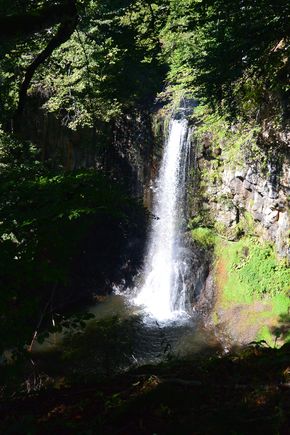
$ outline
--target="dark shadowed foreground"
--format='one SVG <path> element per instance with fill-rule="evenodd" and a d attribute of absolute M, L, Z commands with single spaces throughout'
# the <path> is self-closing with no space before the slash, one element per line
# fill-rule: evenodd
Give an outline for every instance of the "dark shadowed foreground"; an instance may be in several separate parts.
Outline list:
<path fill-rule="evenodd" d="M 13 397 L 6 401 L 1 401 L 0 416 L 0 432 L 7 434 L 118 434 L 122 435 L 135 434 L 245 434 L 289 434 L 290 389 L 289 376 L 290 347 L 286 345 L 279 349 L 264 347 L 264 343 L 256 343 L 239 353 L 184 361 L 171 361 L 155 366 L 144 366 L 113 378 L 101 381 L 91 378 L 82 379 L 68 385 L 65 378 L 60 379 L 50 388 L 40 392 L 20 397 Z"/>

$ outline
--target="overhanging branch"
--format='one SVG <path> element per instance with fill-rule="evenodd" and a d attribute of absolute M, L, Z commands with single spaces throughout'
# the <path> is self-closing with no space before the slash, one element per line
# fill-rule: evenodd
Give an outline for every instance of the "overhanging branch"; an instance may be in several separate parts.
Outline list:
<path fill-rule="evenodd" d="M 61 23 L 56 33 L 44 49 L 33 61 L 26 70 L 24 79 L 21 85 L 19 92 L 19 98 L 17 110 L 15 116 L 15 121 L 21 114 L 24 108 L 27 96 L 27 92 L 34 74 L 37 68 L 47 60 L 54 50 L 68 40 L 74 31 L 76 27 L 78 21 L 78 17 L 75 8 L 74 15 L 70 15 L 70 18 Z"/>

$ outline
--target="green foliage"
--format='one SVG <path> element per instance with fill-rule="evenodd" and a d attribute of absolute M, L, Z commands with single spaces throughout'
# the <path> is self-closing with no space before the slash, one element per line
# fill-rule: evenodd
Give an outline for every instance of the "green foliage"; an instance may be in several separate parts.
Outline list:
<path fill-rule="evenodd" d="M 25 142 L 19 140 L 11 135 L 7 134 L 0 127 L 0 169 L 10 168 L 12 167 L 16 168 L 22 165 L 27 167 L 30 165 L 36 169 L 36 167 L 39 163 L 37 159 L 38 155 L 37 148 L 31 143 L 27 141 Z"/>
<path fill-rule="evenodd" d="M 110 220 L 120 227 L 120 232 L 127 221 L 128 208 L 133 209 L 140 207 L 124 194 L 122 188 L 109 180 L 101 173 L 94 170 L 86 170 L 64 173 L 49 170 L 36 159 L 35 149 L 31 144 L 18 142 L 9 136 L 2 134 L 0 152 L 1 157 L 0 190 L 0 271 L 1 290 L 0 305 L 2 323 L 1 334 L 1 348 L 12 344 L 16 346 L 32 336 L 32 329 L 36 324 L 44 307 L 54 288 L 62 288 L 70 285 L 72 262 L 79 250 L 82 242 L 96 222 L 103 222 Z"/>
<path fill-rule="evenodd" d="M 46 259 L 39 271 L 34 270 L 33 281 L 37 275 L 42 276 L 45 282 L 47 274 L 55 279 L 64 279 L 63 275 L 65 271 L 64 264 L 60 265 L 59 272 L 48 266 L 50 262 L 54 263 L 52 258 L 57 255 L 62 264 L 72 246 L 61 246 L 61 240 L 70 234 L 75 234 L 76 238 L 75 243 L 89 223 L 91 216 L 97 213 L 118 214 L 124 199 L 118 190 L 109 187 L 106 179 L 92 171 L 83 171 L 59 175 L 45 174 L 32 176 L 31 172 L 26 173 L 22 170 L 15 169 L 15 171 L 1 174 L 1 231 L 3 243 L 8 244 L 11 250 L 11 243 L 19 254 L 7 259 L 9 264 L 10 260 L 13 269 L 16 265 L 12 259 L 17 257 L 17 264 L 19 268 L 22 260 L 30 262 L 34 255 L 40 255 L 39 248 L 49 242 L 50 250 L 45 255 Z M 69 250 L 63 253 L 62 249 Z"/>
<path fill-rule="evenodd" d="M 245 288 L 247 293 L 251 295 L 262 296 L 275 296 L 278 294 L 285 294 L 290 280 L 290 271 L 284 262 L 278 262 L 275 256 L 275 254 L 271 245 L 261 245 L 252 239 L 246 238 L 238 242 L 229 249 L 229 265 L 231 273 L 234 275 L 236 274 L 239 281 Z"/>
<path fill-rule="evenodd" d="M 213 314 L 212 320 L 215 325 L 222 324 L 224 315 L 229 323 L 233 322 L 236 335 L 245 336 L 245 328 L 249 336 L 257 334 L 256 340 L 264 340 L 271 346 L 283 344 L 288 338 L 287 330 L 289 321 L 289 311 L 290 307 L 289 292 L 290 271 L 285 262 L 277 259 L 274 251 L 271 245 L 266 243 L 259 243 L 256 238 L 244 237 L 237 242 L 227 242 L 216 237 L 215 251 L 217 260 L 216 272 L 219 295 Z"/>
<path fill-rule="evenodd" d="M 274 346 L 275 343 L 274 340 L 273 336 L 268 326 L 263 326 L 256 337 L 257 341 L 263 341 L 269 345 L 270 346 Z"/>
<path fill-rule="evenodd" d="M 271 319 L 275 323 L 282 316 L 286 315 L 289 311 L 290 305 L 288 291 L 289 291 L 290 271 L 285 262 L 277 260 L 275 254 L 271 245 L 258 243 L 257 240 L 247 237 L 233 243 L 222 244 L 217 247 L 217 256 L 225 263 L 227 272 L 227 279 L 222 290 L 224 304 L 246 304 L 253 305 L 257 303 L 263 303 L 260 310 L 256 313 L 251 314 L 254 315 L 253 322 L 256 323 L 263 317 Z M 273 333 L 269 333 L 269 328 L 266 324 L 264 329 L 260 331 L 258 338 L 267 340 L 268 344 L 273 345 Z M 247 319 L 250 321 L 250 314 Z"/>
<path fill-rule="evenodd" d="M 220 1 L 212 0 L 207 1 L 191 0 L 181 1 L 171 0 L 167 23 L 163 30 L 164 48 L 166 58 L 170 66 L 168 77 L 172 87 L 178 90 L 182 88 L 191 89 L 199 100 L 219 108 L 223 113 L 229 113 L 235 117 L 240 114 L 247 119 L 254 117 L 264 105 L 266 95 L 278 93 L 283 97 L 288 96 L 289 87 L 286 73 L 289 63 L 289 34 L 287 24 L 289 13 L 289 3 L 285 0 L 279 2 L 268 0 L 254 3 L 250 0 L 231 3 L 224 0 Z M 280 113 L 284 110 L 280 106 Z"/>
<path fill-rule="evenodd" d="M 157 92 L 161 92 L 164 82 L 168 84 L 163 96 L 178 99 L 185 93 L 212 107 L 216 107 L 223 115 L 249 120 L 269 116 L 275 125 L 280 125 L 287 114 L 287 100 L 289 96 L 288 70 L 289 66 L 289 44 L 288 25 L 289 5 L 287 1 L 264 0 L 260 2 L 238 1 L 232 4 L 224 0 L 182 0 L 159 0 L 151 1 L 139 0 L 97 1 L 76 1 L 79 17 L 78 26 L 71 39 L 54 51 L 50 59 L 37 70 L 30 91 L 44 97 L 45 109 L 56 113 L 69 128 L 75 129 L 80 125 L 94 125 L 98 119 L 107 121 L 132 106 L 152 102 Z M 44 27 L 41 31 L 5 42 L 4 54 L 0 62 L 1 98 L 5 109 L 1 115 L 3 120 L 9 120 L 17 103 L 19 86 L 30 63 L 47 44 L 56 29 L 55 25 L 48 29 Z M 21 5 L 20 11 L 26 15 L 36 13 L 49 2 L 32 1 Z M 10 16 L 18 12 L 18 2 L 4 3 L 3 13 Z M 270 115 L 265 107 L 270 107 Z"/>
<path fill-rule="evenodd" d="M 122 0 L 106 1 L 78 0 L 77 5 L 79 19 L 77 28 L 68 41 L 55 50 L 33 75 L 28 93 L 40 101 L 44 112 L 51 112 L 61 119 L 63 125 L 73 130 L 86 126 L 97 128 L 140 106 L 150 107 L 157 93 L 166 87 L 160 98 L 171 100 L 170 111 L 185 96 L 194 96 L 200 103 L 193 118 L 197 126 L 195 134 L 200 148 L 208 142 L 208 160 L 203 172 L 201 183 L 219 183 L 224 165 L 238 167 L 244 156 L 265 164 L 265 157 L 256 144 L 263 120 L 270 119 L 272 127 L 279 127 L 289 111 L 289 2 L 268 0 L 261 1 L 189 0 Z M 88 171 L 62 174 L 50 171 L 38 159 L 37 148 L 0 131 L 0 203 L 1 317 L 4 326 L 1 335 L 1 346 L 22 343 L 30 334 L 36 317 L 55 284 L 68 285 L 72 257 L 78 250 L 81 242 L 97 218 L 104 219 L 114 216 L 116 223 L 126 221 L 126 205 L 131 204 L 120 188 L 112 185 L 100 172 Z M 239 243 L 227 246 L 229 278 L 225 292 L 228 299 L 250 302 L 256 298 L 270 301 L 276 315 L 287 311 L 286 281 L 290 278 L 285 265 L 277 262 L 271 248 L 257 244 L 251 239 L 241 239 Z M 47 45 L 57 30 L 58 22 L 34 31 L 4 39 L 1 46 L 0 73 L 1 123 L 6 131 L 13 131 L 13 120 L 19 99 L 19 90 L 29 66 Z M 8 17 L 20 14 L 36 15 L 43 6 L 49 5 L 48 1 L 31 0 L 26 2 L 5 1 L 0 4 L 0 12 Z M 203 246 L 210 247 L 217 243 L 213 231 L 192 221 L 192 237 Z M 234 231 L 254 234 L 253 224 L 246 214 Z M 222 234 L 226 230 L 217 224 L 215 229 Z M 13 327 L 16 318 L 23 331 Z M 61 0 L 52 4 L 63 4 Z"/>
<path fill-rule="evenodd" d="M 151 103 L 157 93 L 161 88 L 165 70 L 163 63 L 158 55 L 160 48 L 158 37 L 159 30 L 165 18 L 162 2 L 150 3 L 138 0 L 133 1 L 123 0 L 108 2 L 101 0 L 96 3 L 90 1 L 78 2 L 78 10 L 80 18 L 77 28 L 69 40 L 56 49 L 45 63 L 39 66 L 32 79 L 29 94 L 38 96 L 43 102 L 44 109 L 57 115 L 65 125 L 72 129 L 76 129 L 81 126 L 96 126 L 99 121 L 109 121 L 127 110 Z M 5 109 L 1 115 L 2 122 L 8 123 L 17 106 L 19 88 L 28 67 L 34 58 L 45 48 L 56 29 L 53 27 L 46 31 L 13 41 L 0 62 L 0 96 Z"/>
<path fill-rule="evenodd" d="M 257 235 L 257 231 L 256 224 L 253 217 L 251 213 L 250 213 L 245 210 L 243 210 L 240 216 L 240 220 L 235 229 L 236 229 L 237 233 L 242 236 L 242 235 L 253 236 Z"/>
<path fill-rule="evenodd" d="M 198 143 L 203 144 L 206 140 L 209 145 L 211 153 L 214 155 L 218 149 L 222 149 L 222 164 L 228 167 L 235 167 L 243 165 L 244 158 L 249 156 L 250 151 L 248 150 L 255 148 L 256 153 L 252 152 L 257 157 L 258 150 L 256 146 L 256 139 L 260 129 L 258 125 L 254 122 L 251 123 L 242 121 L 242 119 L 237 119 L 234 126 L 225 116 L 211 110 L 208 106 L 199 106 L 195 111 L 193 115 L 198 127 L 193 131 Z M 214 162 L 212 162 L 212 172 L 216 172 L 214 166 Z"/>
<path fill-rule="evenodd" d="M 199 227 L 191 230 L 191 235 L 194 241 L 205 247 L 213 247 L 215 243 L 215 237 L 216 237 L 214 233 L 211 229 L 204 227 Z"/>
<path fill-rule="evenodd" d="M 143 209 L 138 202 L 130 200 L 121 187 L 112 182 L 99 171 L 87 170 L 63 173 L 49 169 L 45 162 L 40 162 L 39 149 L 32 144 L 18 139 L 13 131 L 20 135 L 26 129 L 15 115 L 19 99 L 19 90 L 31 65 L 48 45 L 59 28 L 62 19 L 53 15 L 54 8 L 65 6 L 67 1 L 61 0 L 53 2 L 33 0 L 26 2 L 13 1 L 1 3 L 0 12 L 6 19 L 39 20 L 38 26 L 28 29 L 22 34 L 15 31 L 1 38 L 0 75 L 1 123 L 4 131 L 0 131 L 0 249 L 0 276 L 1 280 L 0 313 L 3 326 L 0 335 L 1 348 L 21 345 L 30 338 L 54 287 L 57 294 L 71 286 L 73 263 L 82 252 L 82 245 L 94 227 L 112 227 L 111 234 L 115 231 L 122 240 L 116 239 L 117 247 L 128 238 L 129 217 L 136 212 L 136 222 L 132 222 L 131 228 L 140 224 L 138 210 L 143 214 Z M 73 130 L 85 127 L 93 127 L 97 131 L 121 115 L 151 105 L 157 92 L 161 90 L 165 71 L 164 63 L 160 56 L 159 32 L 166 19 L 166 10 L 162 1 L 122 0 L 104 1 L 78 0 L 76 4 L 79 18 L 76 30 L 67 41 L 54 50 L 50 56 L 38 66 L 31 79 L 28 94 L 38 106 L 42 104 L 40 118 L 50 112 L 60 119 L 63 126 Z M 44 8 L 48 8 L 52 15 L 40 16 Z M 108 251 L 116 247 L 108 245 Z"/>

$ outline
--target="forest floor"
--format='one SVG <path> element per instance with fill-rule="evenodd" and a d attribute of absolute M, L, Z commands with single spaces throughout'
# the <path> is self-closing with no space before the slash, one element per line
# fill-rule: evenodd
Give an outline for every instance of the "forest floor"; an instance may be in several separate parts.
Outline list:
<path fill-rule="evenodd" d="M 30 394 L 14 396 L 6 399 L 2 398 L 0 405 L 0 432 L 4 434 L 51 434 L 60 435 L 73 434 L 128 435 L 132 434 L 145 435 L 170 435 L 233 434 L 240 435 L 259 434 L 288 435 L 290 424 L 290 347 L 288 343 L 279 349 L 264 347 L 262 342 L 224 356 L 204 357 L 189 361 L 170 361 L 157 366 L 144 366 L 109 379 L 98 380 L 86 379 L 67 385 L 65 379 L 59 380 L 53 386 L 42 391 L 31 391 Z"/>

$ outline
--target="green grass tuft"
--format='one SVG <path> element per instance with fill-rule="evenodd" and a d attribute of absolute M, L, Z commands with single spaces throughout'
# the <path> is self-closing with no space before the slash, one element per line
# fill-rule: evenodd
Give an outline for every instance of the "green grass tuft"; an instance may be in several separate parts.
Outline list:
<path fill-rule="evenodd" d="M 216 239 L 216 237 L 214 233 L 211 229 L 204 227 L 199 227 L 191 230 L 191 234 L 194 241 L 205 247 L 209 247 L 214 246 Z"/>

